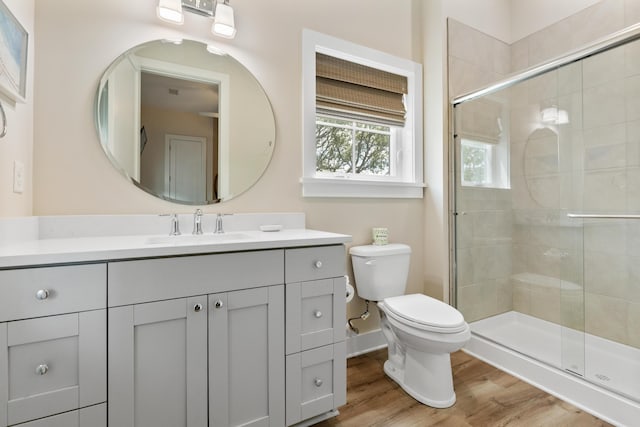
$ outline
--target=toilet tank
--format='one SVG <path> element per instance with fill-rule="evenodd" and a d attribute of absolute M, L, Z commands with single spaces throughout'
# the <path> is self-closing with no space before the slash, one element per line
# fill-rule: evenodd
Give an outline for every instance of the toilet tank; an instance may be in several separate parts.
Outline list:
<path fill-rule="evenodd" d="M 371 301 L 381 301 L 387 297 L 404 295 L 405 291 L 409 268 L 411 249 L 408 245 L 400 244 L 390 244 L 388 245 L 377 245 L 355 246 L 350 248 L 350 252 L 353 266 L 356 289 L 359 297 Z"/>

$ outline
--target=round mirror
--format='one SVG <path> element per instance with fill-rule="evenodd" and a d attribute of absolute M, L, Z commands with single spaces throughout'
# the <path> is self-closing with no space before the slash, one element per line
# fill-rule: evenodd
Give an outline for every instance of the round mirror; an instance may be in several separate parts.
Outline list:
<path fill-rule="evenodd" d="M 542 207 L 549 208 L 560 208 L 563 202 L 560 191 L 562 187 L 560 180 L 559 167 L 560 156 L 558 135 L 554 130 L 546 127 L 537 129 L 531 133 L 525 142 L 523 153 L 523 172 L 527 190 L 532 200 Z"/>
<path fill-rule="evenodd" d="M 272 108 L 264 91 L 253 75 L 235 59 L 199 42 L 185 40 L 180 42 L 159 40 L 137 46 L 124 53 L 111 64 L 102 76 L 96 98 L 96 124 L 101 145 L 115 168 L 139 188 L 162 199 L 185 204 L 204 205 L 231 199 L 250 188 L 264 172 L 272 156 L 275 140 L 275 123 Z"/>

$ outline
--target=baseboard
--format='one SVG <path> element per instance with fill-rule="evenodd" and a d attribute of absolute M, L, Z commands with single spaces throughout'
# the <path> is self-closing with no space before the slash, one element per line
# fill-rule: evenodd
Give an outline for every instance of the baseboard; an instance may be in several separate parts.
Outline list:
<path fill-rule="evenodd" d="M 348 335 L 346 340 L 347 352 L 347 357 L 349 358 L 353 357 L 383 348 L 387 346 L 384 336 L 379 328 L 375 330 L 359 334 L 348 331 Z"/>

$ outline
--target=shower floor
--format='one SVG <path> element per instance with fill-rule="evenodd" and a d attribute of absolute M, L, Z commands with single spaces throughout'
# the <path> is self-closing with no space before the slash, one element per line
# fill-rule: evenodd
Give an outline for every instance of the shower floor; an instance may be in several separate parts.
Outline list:
<path fill-rule="evenodd" d="M 640 402 L 640 349 L 638 349 L 574 330 L 546 321 L 514 311 L 505 313 L 471 323 L 472 332 L 477 335 L 557 368 L 575 373 L 600 386 Z"/>

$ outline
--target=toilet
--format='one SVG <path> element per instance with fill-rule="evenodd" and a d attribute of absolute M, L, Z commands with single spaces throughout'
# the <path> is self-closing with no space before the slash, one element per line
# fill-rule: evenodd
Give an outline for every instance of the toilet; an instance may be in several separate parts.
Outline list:
<path fill-rule="evenodd" d="M 462 348 L 470 339 L 470 328 L 459 311 L 445 303 L 422 294 L 404 295 L 409 268 L 411 248 L 403 244 L 355 246 L 350 249 L 357 292 L 362 299 L 376 302 L 380 312 L 381 328 L 388 345 L 388 359 L 384 364 L 384 372 L 401 386 L 405 391 L 419 402 L 435 408 L 448 408 L 456 402 L 449 354 Z"/>

